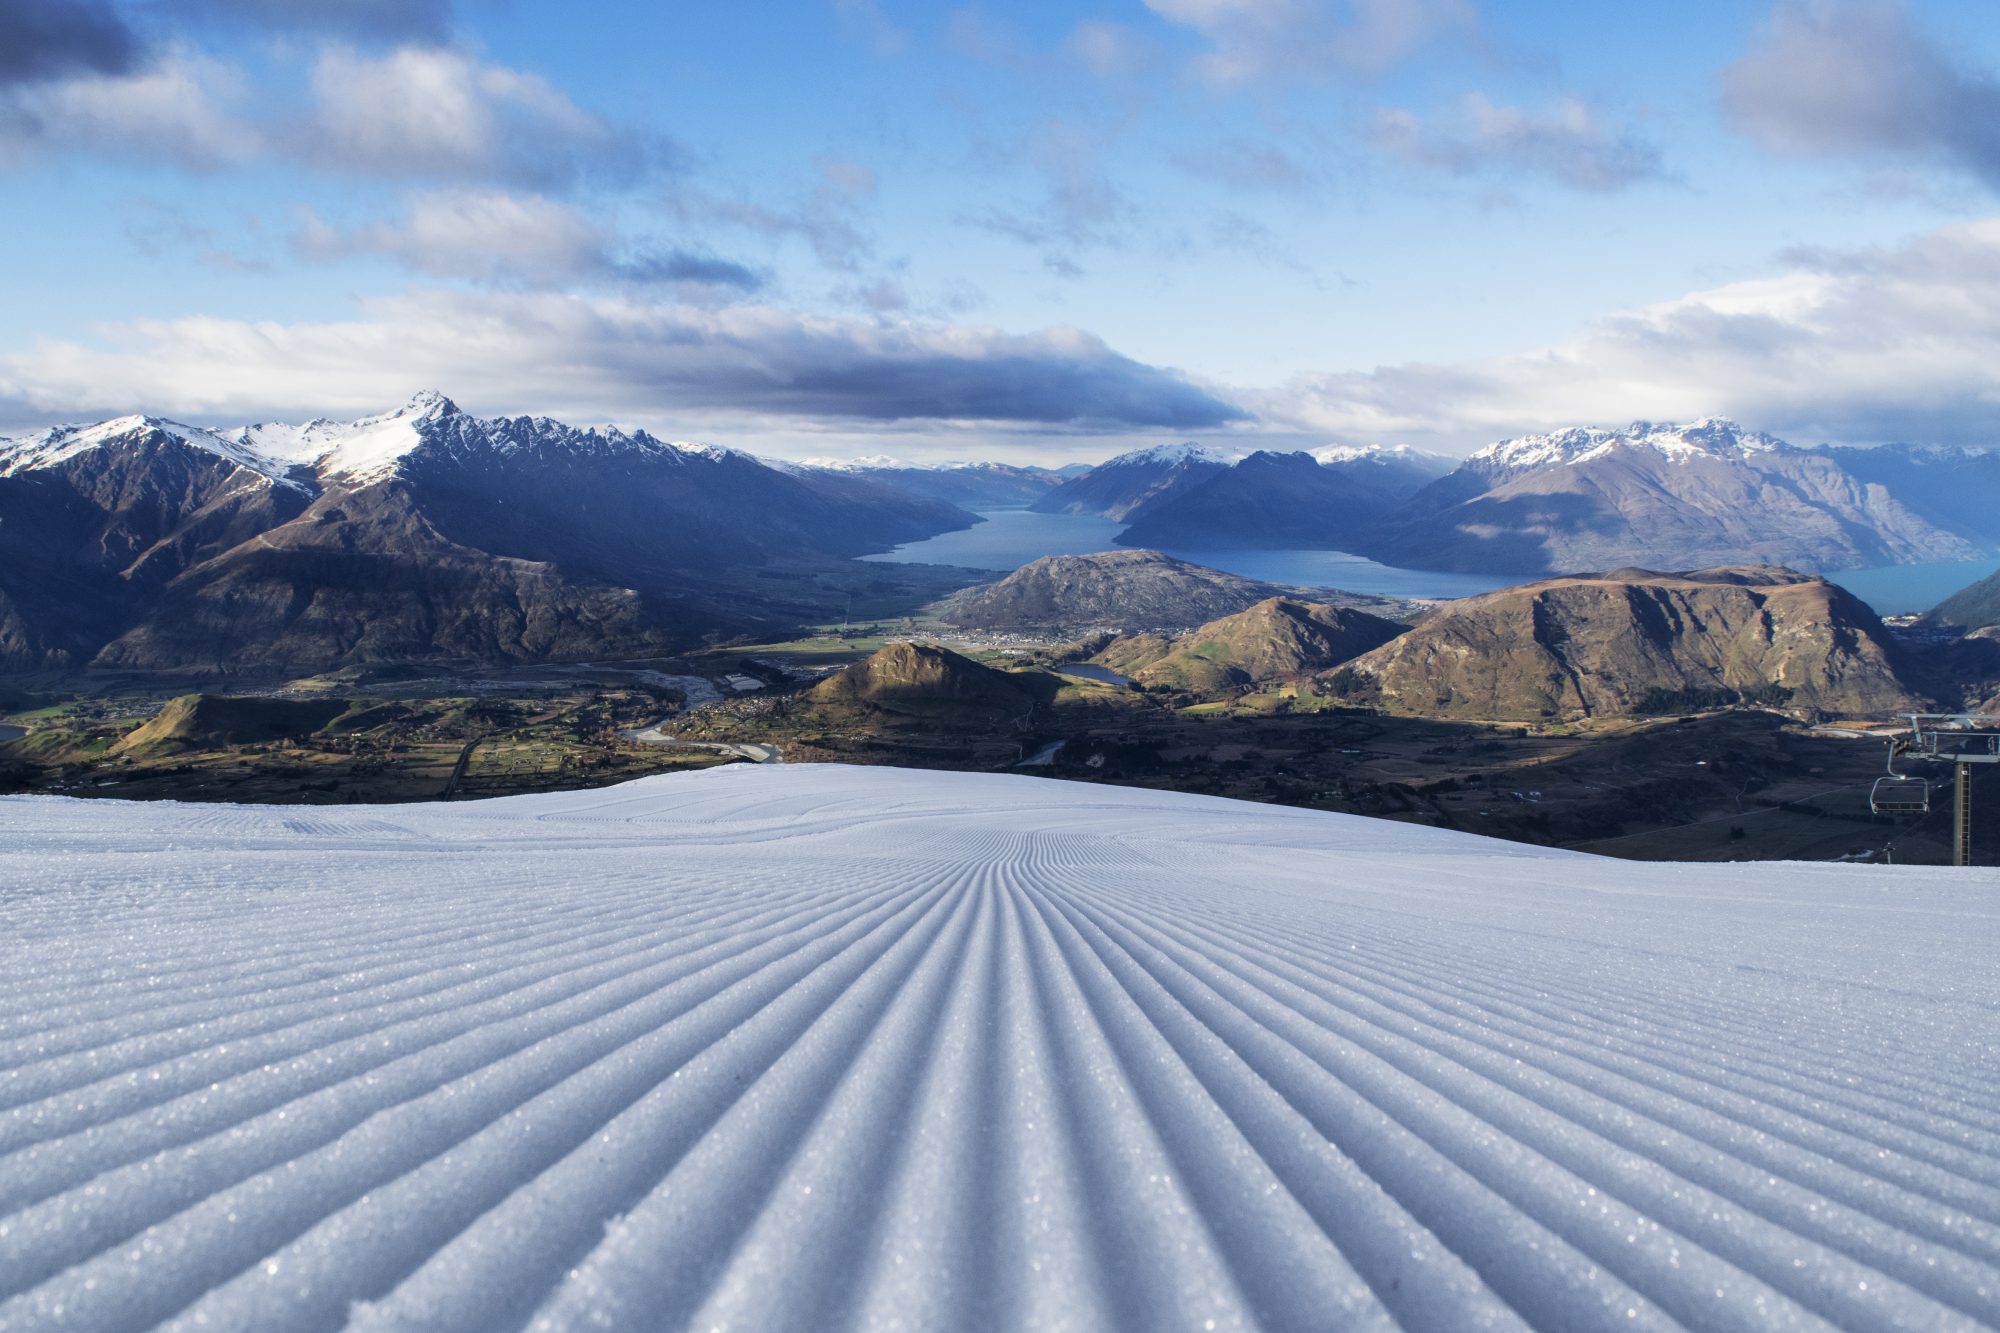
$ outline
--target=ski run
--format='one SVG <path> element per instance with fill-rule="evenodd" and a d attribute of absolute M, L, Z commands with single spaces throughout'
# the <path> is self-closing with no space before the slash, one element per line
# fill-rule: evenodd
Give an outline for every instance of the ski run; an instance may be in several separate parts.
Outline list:
<path fill-rule="evenodd" d="M 592 791 L 448 805 L 313 808 L 0 799 L 0 1330 L 1005 1329 L 1969 1329 L 2000 1324 L 2000 883 L 1995 873 L 1821 865 L 1639 865 L 1346 816 L 1032 778 L 824 766 L 736 766 Z"/>

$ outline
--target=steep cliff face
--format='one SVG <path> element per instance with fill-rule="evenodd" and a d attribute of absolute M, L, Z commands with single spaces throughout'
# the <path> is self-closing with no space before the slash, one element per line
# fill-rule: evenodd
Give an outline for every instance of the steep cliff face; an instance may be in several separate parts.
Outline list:
<path fill-rule="evenodd" d="M 1823 580 L 1780 568 L 1730 567 L 1675 574 L 1625 570 L 1538 582 L 1448 604 L 1409 633 L 1359 658 L 1329 678 L 1338 687 L 1399 712 L 1470 719 L 1531 720 L 1660 712 L 1708 704 L 1768 702 L 1845 714 L 1885 712 L 1914 702 L 1894 648 L 1871 611 L 1845 591 Z"/>

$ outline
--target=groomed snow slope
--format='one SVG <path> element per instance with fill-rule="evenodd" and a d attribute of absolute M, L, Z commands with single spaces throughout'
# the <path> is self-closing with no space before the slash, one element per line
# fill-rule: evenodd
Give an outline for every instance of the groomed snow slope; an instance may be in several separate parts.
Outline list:
<path fill-rule="evenodd" d="M 2000 882 L 1991 874 L 1821 866 L 1649 867 L 1361 819 L 1019 777 L 747 765 L 581 793 L 444 806 L 255 808 L 8 798 L 0 811 L 0 1328 L 459 1329 L 1120 1329 L 1973 1327 L 2000 1319 Z"/>

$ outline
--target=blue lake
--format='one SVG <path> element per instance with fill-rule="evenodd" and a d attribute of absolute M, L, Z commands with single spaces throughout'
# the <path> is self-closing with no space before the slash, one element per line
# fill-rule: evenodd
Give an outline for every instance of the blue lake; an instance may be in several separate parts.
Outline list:
<path fill-rule="evenodd" d="M 1166 553 L 1189 562 L 1264 581 L 1405 598 L 1440 599 L 1467 596 L 1523 581 L 1513 578 L 1399 569 L 1341 552 L 1292 549 L 1227 549 L 1164 548 Z M 866 559 L 891 562 L 944 564 L 1008 572 L 1046 555 L 1083 554 L 1122 549 L 1114 539 L 1125 525 L 1095 516 L 1041 514 L 1017 509 L 984 511 L 985 522 L 965 531 L 948 533 Z"/>
<path fill-rule="evenodd" d="M 1128 687 L 1136 684 L 1133 678 L 1098 665 L 1089 663 L 1069 663 L 1056 668 L 1058 674 L 1095 681 L 1106 684 Z"/>
<path fill-rule="evenodd" d="M 1450 599 L 1529 581 L 1529 576 L 1491 576 L 1415 570 L 1383 565 L 1356 555 L 1322 550 L 1168 548 L 1166 553 L 1190 562 L 1269 582 L 1413 599 Z M 947 564 L 1006 573 L 1043 556 L 1121 550 L 1115 539 L 1125 525 L 1095 516 L 1036 513 L 1022 509 L 982 511 L 986 521 L 968 530 L 944 534 L 865 559 L 890 562 Z M 1903 565 L 1841 572 L 1828 575 L 1883 615 L 1925 611 L 1952 593 L 2000 568 L 2000 555 L 1974 561 Z"/>
<path fill-rule="evenodd" d="M 1989 556 L 1975 561 L 1911 564 L 1831 573 L 1826 576 L 1869 604 L 1881 616 L 1927 611 L 1950 595 L 2000 569 L 2000 556 Z"/>

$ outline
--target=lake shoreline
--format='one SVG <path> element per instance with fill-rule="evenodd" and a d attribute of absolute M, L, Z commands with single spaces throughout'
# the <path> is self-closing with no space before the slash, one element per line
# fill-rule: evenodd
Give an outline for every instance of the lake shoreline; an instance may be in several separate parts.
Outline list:
<path fill-rule="evenodd" d="M 1170 549 L 1164 552 L 1182 560 L 1269 583 L 1427 602 L 1450 600 L 1532 581 L 1539 576 L 1492 576 L 1390 567 L 1349 553 L 1295 548 Z M 1093 515 L 1041 514 L 1021 507 L 978 511 L 983 523 L 862 558 L 870 562 L 938 564 L 993 571 L 998 578 L 1044 556 L 1089 554 L 1132 549 L 1115 541 L 1125 525 Z M 1922 612 L 2000 567 L 2000 552 L 1969 561 L 1889 566 L 1827 573 L 1823 577 L 1853 593 L 1881 616 Z"/>

